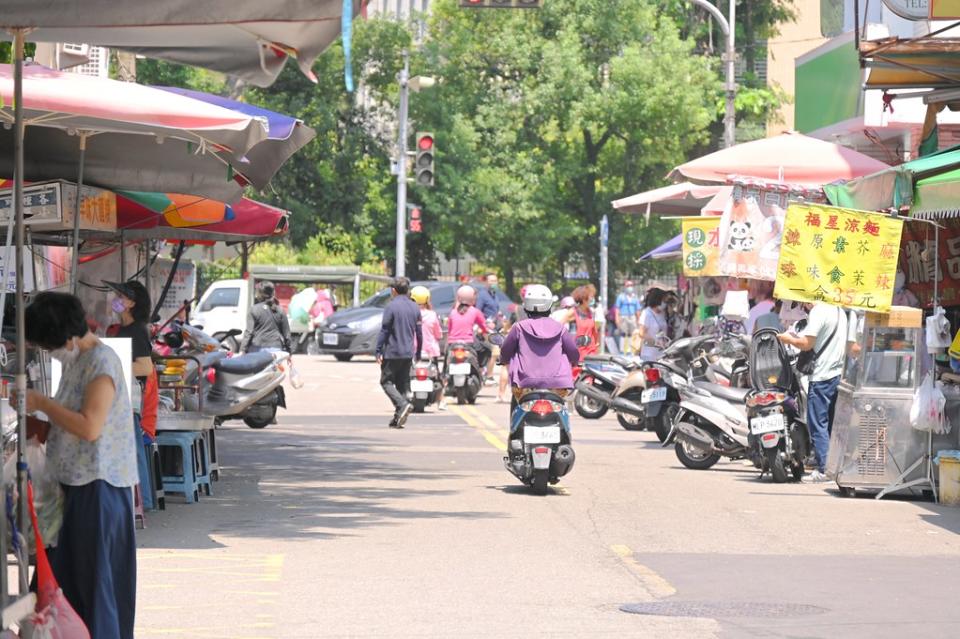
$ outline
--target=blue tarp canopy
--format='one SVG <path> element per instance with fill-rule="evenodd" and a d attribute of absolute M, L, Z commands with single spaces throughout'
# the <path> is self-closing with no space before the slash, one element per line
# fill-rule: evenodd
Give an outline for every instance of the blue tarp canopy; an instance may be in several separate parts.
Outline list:
<path fill-rule="evenodd" d="M 660 260 L 679 259 L 682 255 L 682 234 L 680 234 L 644 255 L 639 259 L 644 260 L 649 259 Z"/>

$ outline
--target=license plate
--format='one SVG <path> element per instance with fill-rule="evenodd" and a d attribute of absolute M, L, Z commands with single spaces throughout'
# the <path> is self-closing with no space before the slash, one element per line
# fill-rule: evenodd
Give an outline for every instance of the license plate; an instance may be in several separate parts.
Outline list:
<path fill-rule="evenodd" d="M 324 333 L 322 339 L 324 345 L 338 345 L 338 334 L 334 333 Z"/>
<path fill-rule="evenodd" d="M 784 416 L 780 414 L 765 415 L 767 416 L 756 417 L 750 420 L 750 429 L 752 434 L 756 435 L 771 432 L 780 431 L 785 429 L 785 423 Z"/>
<path fill-rule="evenodd" d="M 641 403 L 645 404 L 647 403 L 666 400 L 667 396 L 667 387 L 658 387 L 656 388 L 644 390 L 641 395 Z"/>
<path fill-rule="evenodd" d="M 410 390 L 416 393 L 419 392 L 424 392 L 428 393 L 433 391 L 433 380 L 417 380 L 415 379 L 410 381 Z"/>
<path fill-rule="evenodd" d="M 559 426 L 536 427 L 524 426 L 524 442 L 530 444 L 556 444 L 560 443 L 561 434 Z"/>
<path fill-rule="evenodd" d="M 451 363 L 449 366 L 448 373 L 451 375 L 469 375 L 471 371 L 471 367 L 469 362 L 465 362 L 463 363 Z"/>

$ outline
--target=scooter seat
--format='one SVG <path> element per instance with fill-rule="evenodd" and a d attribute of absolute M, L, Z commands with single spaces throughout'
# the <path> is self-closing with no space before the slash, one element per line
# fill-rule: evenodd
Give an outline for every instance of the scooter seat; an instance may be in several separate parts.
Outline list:
<path fill-rule="evenodd" d="M 213 368 L 219 372 L 238 374 L 248 374 L 257 372 L 262 370 L 274 362 L 274 356 L 269 352 L 256 352 L 236 357 L 223 359 L 213 364 Z"/>
<path fill-rule="evenodd" d="M 627 370 L 631 370 L 635 369 L 638 365 L 635 361 L 629 358 L 624 357 L 620 356 L 613 356 L 610 360 Z"/>
<path fill-rule="evenodd" d="M 715 396 L 734 403 L 744 403 L 746 397 L 749 393 L 751 389 L 745 388 L 729 387 L 707 382 L 698 381 L 693 383 L 696 387 L 706 391 Z"/>

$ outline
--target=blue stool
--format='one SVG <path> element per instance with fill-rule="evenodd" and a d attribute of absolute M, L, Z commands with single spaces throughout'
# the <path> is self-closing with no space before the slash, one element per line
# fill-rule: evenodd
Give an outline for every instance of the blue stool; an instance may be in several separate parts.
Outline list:
<path fill-rule="evenodd" d="M 164 465 L 162 479 L 164 492 L 175 492 L 183 494 L 187 503 L 199 502 L 200 490 L 204 486 L 206 494 L 210 495 L 210 482 L 208 464 L 205 459 L 205 446 L 197 443 L 202 441 L 202 433 L 195 431 L 159 431 L 157 435 L 156 444 L 161 450 L 166 449 L 168 453 L 179 453 L 180 469 L 178 474 L 175 462 L 177 457 L 173 458 L 174 463 Z"/>
<path fill-rule="evenodd" d="M 220 475 L 220 469 L 216 439 L 216 432 L 215 428 L 211 428 L 202 430 L 204 444 L 207 451 L 208 459 L 208 468 L 210 477 L 212 481 L 219 481 Z"/>

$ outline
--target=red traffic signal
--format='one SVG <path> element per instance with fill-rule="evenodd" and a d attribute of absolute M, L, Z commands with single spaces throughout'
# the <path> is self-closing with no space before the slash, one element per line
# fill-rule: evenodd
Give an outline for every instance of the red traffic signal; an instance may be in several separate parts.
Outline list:
<path fill-rule="evenodd" d="M 428 134 L 419 134 L 417 142 L 418 149 L 422 151 L 427 151 L 433 149 L 434 141 L 432 135 Z"/>
<path fill-rule="evenodd" d="M 414 165 L 414 180 L 417 185 L 421 186 L 430 187 L 434 185 L 434 175 L 435 171 L 434 162 L 434 138 L 432 133 L 426 132 L 418 132 L 416 135 L 416 155 Z"/>

